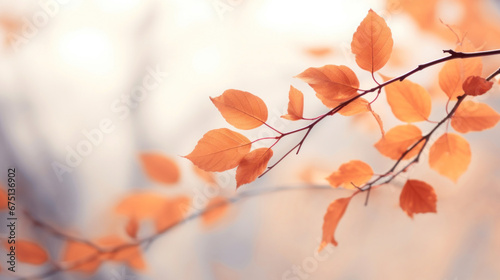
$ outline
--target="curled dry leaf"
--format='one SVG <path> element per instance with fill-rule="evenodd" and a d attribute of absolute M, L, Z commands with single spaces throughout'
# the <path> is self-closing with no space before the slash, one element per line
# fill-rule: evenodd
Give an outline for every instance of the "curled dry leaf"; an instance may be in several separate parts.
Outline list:
<path fill-rule="evenodd" d="M 352 53 L 355 54 L 356 62 L 360 68 L 361 68 L 372 73 L 382 68 L 386 64 L 390 57 L 392 51 L 393 43 L 392 34 L 384 19 L 378 15 L 372 10 L 370 9 L 367 15 L 358 27 L 353 36 L 351 47 Z"/>
<path fill-rule="evenodd" d="M 260 175 L 265 171 L 267 165 L 273 154 L 273 151 L 269 148 L 259 148 L 247 154 L 241 161 L 236 171 L 236 176 L 237 188 L 244 184 L 252 182 Z"/>
<path fill-rule="evenodd" d="M 17 259 L 20 262 L 26 263 L 34 265 L 40 265 L 48 261 L 49 257 L 45 249 L 38 244 L 34 242 L 26 240 L 17 239 L 14 244 L 10 244 L 6 241 L 4 241 L 4 246 L 7 252 L 9 252 L 11 246 L 14 246 Z"/>
<path fill-rule="evenodd" d="M 246 137 L 238 133 L 225 128 L 215 129 L 207 132 L 197 144 L 192 152 L 185 157 L 198 167 L 206 171 L 221 172 L 236 167 L 247 153 L 250 151 L 251 143 Z"/>
<path fill-rule="evenodd" d="M 213 103 L 218 109 L 226 121 L 230 124 L 239 129 L 244 129 L 246 130 L 258 127 L 266 122 L 268 117 L 268 112 L 267 107 L 262 99 L 248 92 L 230 89 L 225 91 L 222 95 L 214 98 L 210 98 Z"/>
<path fill-rule="evenodd" d="M 437 197 L 435 192 L 433 188 L 428 184 L 422 181 L 418 180 L 408 180 L 405 184 L 402 191 L 400 195 L 400 206 L 402 210 L 406 212 L 409 217 L 413 218 L 413 214 L 420 213 L 430 213 L 428 212 L 437 213 L 436 209 Z"/>
<path fill-rule="evenodd" d="M 482 62 L 480 57 L 472 57 L 474 58 L 456 59 L 445 62 L 439 74 L 439 84 L 441 88 L 451 100 L 456 100 L 458 96 L 464 94 L 462 86 L 466 78 L 470 76 L 480 76 L 482 71 Z M 470 52 L 475 51 L 475 48 L 471 42 L 466 38 L 455 50 L 461 52 Z"/>
<path fill-rule="evenodd" d="M 303 118 L 304 97 L 302 92 L 292 86 L 290 86 L 289 95 L 289 101 L 286 115 L 281 116 L 282 118 L 294 121 L 295 120 L 299 120 Z"/>
<path fill-rule="evenodd" d="M 457 109 L 451 120 L 451 126 L 458 132 L 462 133 L 466 133 L 472 131 L 480 131 L 488 129 L 494 127 L 500 120 L 500 115 L 496 111 L 486 104 L 482 103 L 478 103 L 473 101 L 463 101 Z"/>
<path fill-rule="evenodd" d="M 318 68 L 312 67 L 307 69 L 303 72 L 296 76 L 298 78 L 309 84 L 321 98 L 321 100 L 333 100 L 342 101 L 350 98 L 357 94 L 357 91 L 359 86 L 359 82 L 355 73 L 349 68 L 343 65 L 338 66 L 336 65 L 327 65 Z"/>
<path fill-rule="evenodd" d="M 144 153 L 140 155 L 140 160 L 145 171 L 148 176 L 154 181 L 165 184 L 174 184 L 178 182 L 180 177 L 180 173 L 179 168 L 175 161 L 170 158 L 160 154 L 156 153 Z"/>
<path fill-rule="evenodd" d="M 400 125 L 393 128 L 388 131 L 375 145 L 375 146 L 380 153 L 392 159 L 397 160 L 401 157 L 404 152 L 418 141 L 422 136 L 421 130 L 417 127 L 408 123 L 407 125 Z M 422 147 L 425 141 L 421 141 L 418 145 L 405 155 L 404 159 L 408 159 L 413 157 L 418 154 Z"/>
<path fill-rule="evenodd" d="M 340 220 L 343 216 L 352 197 L 347 197 L 338 199 L 334 201 L 330 204 L 324 217 L 324 221 L 322 230 L 323 232 L 322 237 L 322 241 L 319 247 L 318 251 L 320 251 L 330 243 L 335 246 L 339 245 L 335 239 L 334 235 L 337 227 Z"/>
<path fill-rule="evenodd" d="M 211 226 L 218 222 L 226 214 L 229 209 L 230 204 L 227 198 L 220 196 L 216 196 L 210 200 L 206 206 L 206 211 L 202 214 L 201 218 L 202 224 L 206 227 Z"/>
<path fill-rule="evenodd" d="M 491 89 L 493 85 L 493 82 L 487 80 L 479 76 L 469 76 L 463 83 L 462 88 L 465 94 L 473 96 L 476 96 L 481 95 L 485 93 Z"/>
<path fill-rule="evenodd" d="M 452 133 L 446 133 L 436 140 L 436 141 L 431 147 L 429 153 L 429 163 L 430 167 L 442 175 L 447 177 L 453 181 L 456 182 L 461 175 L 467 170 L 471 160 L 471 152 L 469 144 L 462 136 Z"/>
<path fill-rule="evenodd" d="M 329 175 L 326 179 L 327 179 L 331 186 L 335 188 L 341 186 L 347 189 L 354 189 L 362 185 L 368 181 L 374 174 L 372 169 L 369 165 L 362 161 L 358 160 L 352 160 L 348 162 L 341 165 L 338 170 Z"/>
<path fill-rule="evenodd" d="M 394 115 L 401 121 L 409 123 L 427 120 L 431 112 L 431 95 L 420 85 L 405 79 L 406 80 L 393 82 L 385 87 L 387 101 Z"/>

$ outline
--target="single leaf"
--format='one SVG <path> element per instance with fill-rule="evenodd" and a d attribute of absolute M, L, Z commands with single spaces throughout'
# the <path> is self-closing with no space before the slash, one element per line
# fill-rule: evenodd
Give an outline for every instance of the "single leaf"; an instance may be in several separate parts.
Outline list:
<path fill-rule="evenodd" d="M 136 218 L 132 217 L 133 218 L 130 218 L 125 228 L 125 230 L 128 236 L 134 239 L 136 239 L 139 228 L 139 222 Z"/>
<path fill-rule="evenodd" d="M 91 273 L 96 271 L 102 262 L 101 255 L 97 249 L 88 244 L 72 240 L 68 240 L 65 245 L 62 262 L 76 263 L 76 266 L 70 265 L 69 271 L 79 271 L 87 273 Z M 89 261 L 81 263 L 77 262 L 82 259 L 89 260 Z"/>
<path fill-rule="evenodd" d="M 182 221 L 189 208 L 190 204 L 190 199 L 185 196 L 177 196 L 179 197 L 172 198 L 167 201 L 160 210 L 158 214 L 154 219 L 156 230 L 158 232 L 162 232 Z"/>
<path fill-rule="evenodd" d="M 392 159 L 397 160 L 401 157 L 404 152 L 418 141 L 422 136 L 421 130 L 417 127 L 408 123 L 407 125 L 400 125 L 393 128 L 388 131 L 375 145 L 375 146 L 380 153 Z M 408 159 L 413 157 L 418 154 L 422 147 L 425 141 L 421 141 L 420 143 L 409 152 L 407 153 L 403 159 Z"/>
<path fill-rule="evenodd" d="M 325 66 L 317 68 L 312 67 L 307 69 L 303 72 L 296 76 L 298 78 L 309 84 L 322 99 L 322 100 L 344 100 L 356 95 L 359 86 L 359 82 L 355 73 L 349 68 L 343 65 L 338 66 L 334 65 L 325 65 Z"/>
<path fill-rule="evenodd" d="M 202 138 L 191 153 L 185 157 L 198 167 L 206 171 L 221 172 L 236 167 L 247 153 L 250 151 L 251 143 L 246 137 L 238 133 L 225 128 L 208 131 Z"/>
<path fill-rule="evenodd" d="M 480 76 L 482 71 L 482 62 L 480 57 L 473 57 L 475 58 L 457 59 L 446 61 L 439 73 L 439 84 L 441 88 L 451 100 L 456 100 L 458 96 L 464 94 L 462 86 L 466 78 L 470 76 Z M 461 52 L 471 52 L 476 50 L 470 41 L 466 39 L 454 50 Z"/>
<path fill-rule="evenodd" d="M 385 87 L 387 101 L 390 106 L 393 113 L 399 120 L 409 123 L 427 120 L 431 112 L 431 95 L 420 85 L 405 79 L 406 80 L 393 82 Z"/>
<path fill-rule="evenodd" d="M 367 112 L 371 109 L 369 107 L 369 103 L 366 99 L 362 98 L 358 98 L 348 104 L 340 110 L 337 112 L 345 116 L 350 116 L 362 113 Z M 342 103 L 350 99 L 351 98 L 343 99 L 328 99 L 318 94 L 315 95 L 321 100 L 324 105 L 330 108 L 335 108 L 341 104 Z"/>
<path fill-rule="evenodd" d="M 476 96 L 481 95 L 485 93 L 491 89 L 493 85 L 493 82 L 487 80 L 479 76 L 468 76 L 463 83 L 462 88 L 465 94 L 473 96 Z"/>
<path fill-rule="evenodd" d="M 347 189 L 355 189 L 355 186 L 360 186 L 367 182 L 374 174 L 372 169 L 369 165 L 362 161 L 358 160 L 352 160 L 348 162 L 341 165 L 338 170 L 329 175 L 326 179 L 327 179 L 331 186 L 335 188 L 341 186 Z"/>
<path fill-rule="evenodd" d="M 236 171 L 236 176 L 237 188 L 244 184 L 252 182 L 260 175 L 265 171 L 267 165 L 273 154 L 273 151 L 269 148 L 259 148 L 247 154 L 241 161 Z"/>
<path fill-rule="evenodd" d="M 163 196 L 156 193 L 150 192 L 146 192 L 142 193 L 134 193 L 126 197 L 117 204 L 115 208 L 115 212 L 119 214 L 127 216 L 130 219 L 134 219 L 138 221 L 145 219 L 153 218 L 158 216 L 164 205 L 169 202 L 169 198 Z"/>
<path fill-rule="evenodd" d="M 480 131 L 488 129 L 494 127 L 500 120 L 500 115 L 496 111 L 486 104 L 482 103 L 478 103 L 473 101 L 467 101 L 463 102 L 457 109 L 451 120 L 451 126 L 458 132 L 462 133 L 466 133 L 472 131 Z"/>
<path fill-rule="evenodd" d="M 437 197 L 435 192 L 433 188 L 428 184 L 422 181 L 418 180 L 408 180 L 405 184 L 402 191 L 400 195 L 400 206 L 402 210 L 406 212 L 409 217 L 413 218 L 413 214 L 420 213 L 430 213 L 428 212 L 436 213 L 436 207 Z"/>
<path fill-rule="evenodd" d="M 144 153 L 140 155 L 140 160 L 145 171 L 148 176 L 154 181 L 165 184 L 174 184 L 178 182 L 180 177 L 180 173 L 179 168 L 175 161 L 170 158 L 160 154 L 154 153 Z"/>
<path fill-rule="evenodd" d="M 382 68 L 388 61 L 392 52 L 393 44 L 392 34 L 384 19 L 378 15 L 372 10 L 370 9 L 367 15 L 358 27 L 353 36 L 351 44 L 351 50 L 354 55 L 355 53 L 356 62 L 359 67 L 372 73 Z"/>
<path fill-rule="evenodd" d="M 246 130 L 258 127 L 266 122 L 268 117 L 268 110 L 263 100 L 256 96 L 248 92 L 230 89 L 225 91 L 222 95 L 214 98 L 210 98 L 213 103 L 218 109 L 226 121 L 230 124 L 239 129 L 244 129 Z"/>
<path fill-rule="evenodd" d="M 322 230 L 323 232 L 322 237 L 322 241 L 319 247 L 318 251 L 320 251 L 330 243 L 335 246 L 339 245 L 335 239 L 334 235 L 337 227 L 340 220 L 344 214 L 350 201 L 352 197 L 344 197 L 346 198 L 341 198 L 334 201 L 330 204 L 324 217 L 324 221 Z"/>
<path fill-rule="evenodd" d="M 377 113 L 369 107 L 370 112 L 375 119 L 380 129 L 382 137 L 383 135 L 384 137 L 385 133 L 383 125 L 383 122 L 379 114 Z"/>
<path fill-rule="evenodd" d="M 288 105 L 287 114 L 280 117 L 282 117 L 282 118 L 294 121 L 295 120 L 299 120 L 303 118 L 304 97 L 302 92 L 292 86 L 290 86 L 289 95 L 289 101 Z"/>
<path fill-rule="evenodd" d="M 7 252 L 11 252 L 10 248 L 12 245 L 15 249 L 16 256 L 18 261 L 21 262 L 30 264 L 35 265 L 40 265 L 48 261 L 49 257 L 45 249 L 38 244 L 34 242 L 26 240 L 17 239 L 14 244 L 10 244 L 6 241 L 4 242 L 4 246 Z"/>
<path fill-rule="evenodd" d="M 216 223 L 228 212 L 230 204 L 227 198 L 221 196 L 217 196 L 209 200 L 209 201 L 206 207 L 207 211 L 203 213 L 202 217 L 201 218 L 202 224 L 206 227 L 210 226 Z"/>
<path fill-rule="evenodd" d="M 445 133 L 433 143 L 430 149 L 429 156 L 429 163 L 430 167 L 442 175 L 447 177 L 453 181 L 456 182 L 461 175 L 466 171 L 471 161 L 471 152 L 469 144 L 462 136 L 452 133 Z"/>
<path fill-rule="evenodd" d="M 330 47 L 310 47 L 305 49 L 305 52 L 310 55 L 316 57 L 322 57 L 333 54 L 335 50 Z"/>
<path fill-rule="evenodd" d="M 126 263 L 130 267 L 137 271 L 142 271 L 146 269 L 146 264 L 142 256 L 141 250 L 139 245 L 128 246 L 129 242 L 116 235 L 111 235 L 98 239 L 95 243 L 102 248 L 110 250 L 118 247 L 128 245 L 120 250 L 114 252 L 102 254 L 100 257 L 102 261 L 110 261 Z"/>

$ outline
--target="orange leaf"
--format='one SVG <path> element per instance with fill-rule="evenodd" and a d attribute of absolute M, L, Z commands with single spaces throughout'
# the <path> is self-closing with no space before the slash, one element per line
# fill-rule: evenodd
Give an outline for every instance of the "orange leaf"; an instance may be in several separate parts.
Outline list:
<path fill-rule="evenodd" d="M 429 154 L 429 163 L 430 167 L 442 175 L 447 177 L 455 182 L 456 182 L 461 175 L 466 171 L 471 160 L 471 152 L 469 144 L 464 138 L 459 135 L 451 133 L 445 133 L 431 146 Z"/>
<path fill-rule="evenodd" d="M 3 210 L 8 208 L 8 195 L 5 189 L 1 184 L 0 187 L 0 210 Z"/>
<path fill-rule="evenodd" d="M 143 260 L 140 247 L 137 245 L 133 246 L 128 246 L 114 252 L 101 254 L 100 258 L 103 261 L 107 260 L 112 261 L 119 262 L 123 262 L 127 263 L 129 267 L 139 271 L 146 269 L 146 264 Z M 112 235 L 101 238 L 96 241 L 96 244 L 103 248 L 112 249 L 116 248 L 120 246 L 128 245 L 127 241 L 123 240 L 120 236 Z"/>
<path fill-rule="evenodd" d="M 49 258 L 46 250 L 36 243 L 31 241 L 25 240 L 19 240 L 19 239 L 15 241 L 15 244 L 10 244 L 6 241 L 4 242 L 4 246 L 7 252 L 9 252 L 11 246 L 14 247 L 18 262 L 22 262 L 34 265 L 40 265 L 46 262 Z"/>
<path fill-rule="evenodd" d="M 373 111 L 370 106 L 370 109 L 369 107 L 370 112 L 373 116 L 377 122 L 381 132 L 382 136 L 386 135 L 385 134 L 384 128 L 383 126 L 383 122 L 379 114 L 378 114 L 374 111 Z"/>
<path fill-rule="evenodd" d="M 139 229 L 139 222 L 136 218 L 132 217 L 133 218 L 130 218 L 125 228 L 125 230 L 128 236 L 134 239 L 137 238 L 137 234 Z"/>
<path fill-rule="evenodd" d="M 340 110 L 337 112 L 345 116 L 350 116 L 362 113 L 367 112 L 371 109 L 369 109 L 369 104 L 367 100 L 363 98 L 358 98 L 351 102 Z M 328 99 L 318 94 L 315 95 L 321 100 L 324 105 L 330 108 L 335 108 L 341 104 L 342 103 L 350 99 L 351 98 L 343 99 Z"/>
<path fill-rule="evenodd" d="M 89 273 L 95 272 L 100 265 L 101 264 L 101 260 L 99 256 L 99 251 L 95 248 L 88 244 L 76 241 L 68 240 L 66 243 L 62 259 L 63 262 L 73 262 L 78 263 L 79 260 L 88 259 L 89 261 L 78 265 L 69 269 L 71 271 L 80 271 L 84 272 Z M 97 256 L 94 258 L 90 256 Z"/>
<path fill-rule="evenodd" d="M 296 77 L 309 84 L 321 98 L 320 99 L 324 102 L 323 100 L 344 100 L 354 96 L 357 92 L 359 86 L 359 82 L 354 72 L 348 67 L 343 65 L 339 66 L 333 65 L 325 65 L 325 66 L 317 68 L 312 67 L 307 69 Z"/>
<path fill-rule="evenodd" d="M 352 184 L 356 186 L 360 186 L 367 182 L 373 175 L 373 171 L 371 167 L 363 161 L 357 160 L 352 160 L 348 162 L 341 165 L 338 170 L 329 175 L 326 179 L 327 179 L 331 186 L 335 188 L 341 185 L 347 189 L 356 189 Z"/>
<path fill-rule="evenodd" d="M 230 89 L 225 91 L 222 95 L 214 98 L 210 98 L 213 103 L 218 109 L 226 121 L 230 124 L 239 129 L 244 129 L 246 130 L 255 128 L 265 123 L 268 117 L 268 110 L 263 100 L 256 96 L 248 92 Z"/>
<path fill-rule="evenodd" d="M 469 76 L 464 82 L 462 86 L 464 93 L 468 95 L 475 96 L 481 95 L 485 93 L 491 89 L 493 85 L 493 82 L 487 80 L 479 76 Z"/>
<path fill-rule="evenodd" d="M 393 128 L 388 131 L 375 145 L 375 146 L 380 153 L 392 159 L 396 160 L 400 158 L 404 152 L 419 140 L 422 136 L 421 130 L 417 127 L 408 123 L 407 125 L 400 125 Z M 418 145 L 405 155 L 404 159 L 408 159 L 418 154 L 424 143 L 422 140 Z"/>
<path fill-rule="evenodd" d="M 123 199 L 115 208 L 116 213 L 124 215 L 131 219 L 135 219 L 139 221 L 143 219 L 153 218 L 157 216 L 165 205 L 169 202 L 169 198 L 150 192 L 146 192 L 142 193 L 135 193 Z"/>
<path fill-rule="evenodd" d="M 404 80 L 402 81 L 397 81 L 390 84 L 385 87 L 386 97 L 393 113 L 398 119 L 404 122 L 415 122 L 427 120 L 431 112 L 431 98 L 429 93 L 421 86 L 408 80 Z"/>
<path fill-rule="evenodd" d="M 482 71 L 482 62 L 480 57 L 474 57 L 476 58 L 456 59 L 447 61 L 439 73 L 439 84 L 441 88 L 451 100 L 456 100 L 458 96 L 464 94 L 462 86 L 466 78 L 470 76 L 480 76 Z M 470 52 L 476 50 L 469 40 L 464 40 L 462 44 L 456 48 L 456 51 Z"/>
<path fill-rule="evenodd" d="M 251 143 L 246 137 L 238 133 L 225 128 L 208 131 L 202 138 L 191 153 L 184 157 L 192 161 L 193 164 L 206 171 L 214 171 L 218 172 L 227 170 L 236 167 L 246 154 L 250 151 Z"/>
<path fill-rule="evenodd" d="M 181 221 L 184 217 L 189 207 L 190 203 L 190 199 L 185 196 L 178 196 L 178 197 L 170 199 L 163 206 L 160 210 L 158 214 L 155 218 L 155 225 L 157 232 L 162 232 Z"/>
<path fill-rule="evenodd" d="M 266 168 L 269 161 L 273 154 L 273 151 L 269 148 L 259 148 L 247 154 L 241 161 L 236 171 L 237 188 L 244 184 L 246 184 L 254 181 L 257 177 L 263 173 Z"/>
<path fill-rule="evenodd" d="M 451 120 L 451 124 L 454 129 L 458 132 L 462 133 L 466 133 L 472 131 L 480 131 L 494 127 L 500 120 L 500 115 L 496 111 L 486 104 L 482 103 L 477 103 L 473 101 L 464 101 L 457 109 Z"/>
<path fill-rule="evenodd" d="M 351 47 L 352 53 L 355 54 L 356 62 L 360 68 L 372 72 L 372 73 L 382 68 L 388 61 L 392 52 L 393 42 L 391 31 L 383 18 L 378 15 L 372 10 L 370 9 L 367 15 L 358 27 L 353 36 Z"/>
<path fill-rule="evenodd" d="M 305 51 L 306 53 L 312 56 L 319 57 L 328 56 L 326 55 L 331 55 L 334 51 L 332 48 L 328 47 L 308 47 L 310 48 L 306 48 Z"/>
<path fill-rule="evenodd" d="M 408 180 L 405 184 L 402 191 L 400 195 L 400 207 L 407 213 L 409 217 L 413 218 L 413 214 L 420 213 L 427 213 L 431 212 L 436 213 L 436 207 L 437 197 L 435 193 L 433 188 L 428 184 L 422 181 L 418 180 Z"/>
<path fill-rule="evenodd" d="M 227 212 L 229 208 L 229 202 L 226 198 L 221 196 L 216 196 L 218 197 L 215 197 L 209 201 L 206 207 L 207 211 L 203 213 L 201 219 L 204 226 L 209 226 L 214 224 L 222 218 Z"/>
<path fill-rule="evenodd" d="M 142 153 L 140 157 L 141 162 L 146 173 L 152 180 L 165 184 L 174 184 L 179 181 L 180 173 L 179 168 L 175 161 L 163 155 L 155 153 Z"/>
<path fill-rule="evenodd" d="M 340 220 L 344 214 L 350 201 L 352 197 L 344 197 L 346 198 L 341 198 L 334 201 L 330 204 L 324 217 L 322 241 L 319 247 L 318 251 L 320 251 L 330 243 L 337 247 L 337 243 L 334 236 L 337 227 Z"/>
<path fill-rule="evenodd" d="M 289 101 L 288 105 L 287 114 L 280 117 L 282 117 L 282 118 L 294 121 L 295 120 L 299 120 L 303 118 L 304 97 L 302 92 L 292 86 L 290 86 L 289 95 Z"/>

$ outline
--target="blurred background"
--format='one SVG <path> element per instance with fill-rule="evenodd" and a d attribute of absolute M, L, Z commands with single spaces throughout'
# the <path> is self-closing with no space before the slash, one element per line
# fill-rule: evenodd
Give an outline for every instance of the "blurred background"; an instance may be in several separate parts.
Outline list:
<path fill-rule="evenodd" d="M 443 56 L 442 50 L 456 48 L 456 37 L 441 21 L 465 33 L 479 50 L 500 48 L 500 3 L 495 0 L 364 0 L 360 1 L 208 0 L 68 0 L 10 1 L 2 0 L 0 7 L 0 184 L 5 190 L 8 167 L 16 167 L 18 215 L 24 211 L 54 227 L 89 240 L 120 230 L 125 222 L 113 212 L 115 205 L 130 193 L 144 190 L 169 196 L 186 195 L 204 205 L 210 185 L 196 176 L 189 161 L 181 157 L 191 152 L 204 133 L 214 128 L 229 127 L 209 99 L 233 88 L 250 92 L 262 98 L 269 108 L 269 125 L 285 131 L 302 126 L 279 118 L 286 112 L 290 84 L 305 94 L 305 117 L 315 117 L 327 111 L 306 84 L 293 77 L 308 68 L 329 64 L 346 65 L 357 72 L 363 89 L 375 85 L 369 74 L 358 68 L 350 51 L 352 35 L 370 8 L 385 19 L 393 33 L 394 49 L 389 63 L 379 72 L 389 76 L 400 75 L 423 63 Z M 364 195 L 353 199 L 336 233 L 339 244 L 317 253 L 324 214 L 329 203 L 336 198 L 349 195 L 349 191 L 321 187 L 327 183 L 323 178 L 351 159 L 360 159 L 371 164 L 377 174 L 391 167 L 391 161 L 378 154 L 373 145 L 381 136 L 374 120 L 367 116 L 346 117 L 337 116 L 324 121 L 310 135 L 298 156 L 290 156 L 263 178 L 235 190 L 234 170 L 215 174 L 218 194 L 232 198 L 240 192 L 292 186 L 316 188 L 278 192 L 242 200 L 229 207 L 222 220 L 207 228 L 196 218 L 164 234 L 142 250 L 148 268 L 137 272 L 120 262 L 106 263 L 93 273 L 61 272 L 45 279 L 404 279 L 427 280 L 500 279 L 500 273 L 500 174 L 500 146 L 498 128 L 464 135 L 470 141 L 473 157 L 469 169 L 456 184 L 428 169 L 425 156 L 420 164 L 394 183 L 372 192 L 368 206 L 364 207 Z M 19 264 L 16 274 L 6 272 L 6 250 L 1 249 L 0 278 L 5 279 L 42 273 L 54 267 L 64 252 L 64 241 L 42 227 L 36 227 L 30 219 L 19 217 L 17 237 L 36 241 L 46 249 L 52 261 L 41 266 Z M 411 219 L 399 208 L 399 192 L 407 178 L 423 179 L 435 187 L 438 197 L 438 214 L 420 214 Z M 180 168 L 181 178 L 174 186 L 163 186 L 148 179 L 141 167 L 139 155 L 145 152 L 161 153 L 173 159 Z M 438 120 L 444 116 L 445 97 L 436 80 L 441 66 L 436 66 L 409 78 L 426 87 L 435 99 L 431 119 Z M 382 96 L 373 106 L 383 119 L 386 130 L 398 124 Z M 499 86 L 497 82 L 492 91 L 477 99 L 500 111 Z M 483 58 L 483 75 L 488 75 L 500 66 L 500 57 Z M 250 140 L 272 135 L 273 131 L 261 128 L 243 132 Z M 274 151 L 276 159 L 293 146 L 298 137 L 279 144 Z M 0 226 L 0 233 L 4 239 L 8 234 L 6 226 Z M 7 213 L 1 212 L 2 223 L 7 223 Z M 423 131 L 433 124 L 421 124 Z"/>

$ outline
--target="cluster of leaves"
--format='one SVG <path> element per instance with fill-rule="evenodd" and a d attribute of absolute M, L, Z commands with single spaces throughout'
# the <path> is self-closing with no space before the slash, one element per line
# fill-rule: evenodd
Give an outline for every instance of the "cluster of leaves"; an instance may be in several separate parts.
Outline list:
<path fill-rule="evenodd" d="M 324 118 L 338 113 L 347 117 L 367 112 L 372 114 L 380 126 L 382 137 L 374 146 L 382 155 L 396 161 L 391 169 L 377 176 L 371 166 L 360 160 L 353 160 L 343 164 L 326 179 L 333 188 L 341 187 L 354 190 L 351 196 L 333 201 L 328 208 L 324 220 L 321 249 L 330 243 L 336 245 L 334 232 L 352 197 L 367 190 L 367 200 L 370 189 L 389 183 L 419 160 L 422 153 L 439 127 L 446 123 L 451 123 L 451 128 L 460 133 L 483 130 L 494 127 L 500 119 L 500 115 L 486 104 L 464 99 L 486 93 L 493 85 L 491 80 L 499 71 L 486 78 L 481 77 L 482 71 L 481 56 L 500 54 L 499 50 L 479 52 L 467 38 L 459 38 L 456 49 L 444 51 L 449 56 L 421 65 L 400 77 L 390 78 L 377 73 L 389 60 L 393 46 L 392 34 L 384 19 L 370 10 L 353 35 L 351 49 L 360 68 L 369 72 L 377 86 L 366 90 L 361 89 L 359 81 L 354 71 L 343 65 L 328 65 L 308 68 L 296 77 L 307 83 L 315 92 L 318 99 L 331 110 L 315 118 L 303 118 L 304 96 L 300 90 L 290 86 L 287 114 L 281 117 L 291 121 L 310 121 L 307 126 L 288 132 L 281 132 L 267 124 L 268 110 L 263 100 L 248 92 L 232 89 L 227 90 L 220 96 L 210 99 L 228 123 L 238 129 L 247 130 L 254 129 L 263 125 L 274 131 L 278 135 L 249 141 L 244 135 L 226 128 L 211 130 L 205 134 L 187 158 L 202 170 L 218 172 L 236 168 L 237 187 L 255 180 L 266 173 L 293 151 L 299 151 L 310 131 Z M 455 182 L 467 169 L 471 160 L 471 151 L 468 141 L 460 135 L 447 131 L 429 146 L 429 166 L 440 174 Z M 436 212 L 437 196 L 432 186 L 420 180 L 407 179 L 400 196 L 400 207 L 411 217 L 417 213 Z M 424 87 L 406 78 L 413 74 L 438 63 L 444 63 L 439 75 L 439 85 L 448 98 L 445 115 L 438 123 L 429 120 L 432 108 L 431 96 Z M 370 106 L 377 98 L 383 89 L 394 117 L 405 123 L 384 131 L 382 119 Z M 272 149 L 283 137 L 303 131 L 304 136 L 297 144 L 273 164 L 267 166 L 273 155 Z M 425 135 L 415 123 L 424 121 L 437 124 Z M 275 140 L 270 147 L 251 150 L 252 144 L 262 140 Z M 373 92 L 376 96 L 371 102 L 362 97 Z M 375 77 L 376 73 L 383 79 L 381 84 Z"/>

